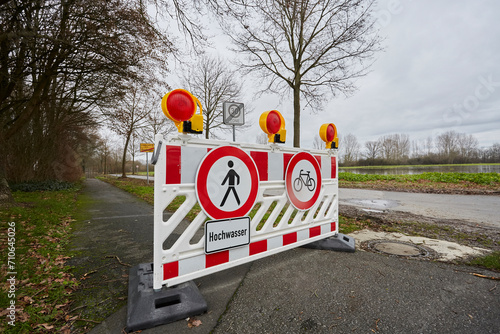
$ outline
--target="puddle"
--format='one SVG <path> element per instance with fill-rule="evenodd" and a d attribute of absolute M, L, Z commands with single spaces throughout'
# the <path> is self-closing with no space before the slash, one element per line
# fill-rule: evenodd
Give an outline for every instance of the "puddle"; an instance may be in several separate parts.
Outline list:
<path fill-rule="evenodd" d="M 349 199 L 341 201 L 344 203 L 353 205 L 364 208 L 368 210 L 385 210 L 399 206 L 400 206 L 399 202 L 394 200 L 389 200 L 369 199 Z"/>

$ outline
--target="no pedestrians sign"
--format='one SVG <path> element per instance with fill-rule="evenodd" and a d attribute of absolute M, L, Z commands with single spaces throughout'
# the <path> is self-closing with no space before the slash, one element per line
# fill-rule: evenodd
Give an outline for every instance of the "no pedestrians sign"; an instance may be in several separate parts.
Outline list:
<path fill-rule="evenodd" d="M 196 194 L 200 205 L 206 214 L 213 219 L 221 219 L 242 217 L 248 214 L 253 207 L 257 197 L 259 182 L 259 175 L 254 161 L 246 152 L 236 147 L 230 146 L 223 146 L 210 151 L 203 159 L 198 168 L 195 184 L 196 188 Z"/>

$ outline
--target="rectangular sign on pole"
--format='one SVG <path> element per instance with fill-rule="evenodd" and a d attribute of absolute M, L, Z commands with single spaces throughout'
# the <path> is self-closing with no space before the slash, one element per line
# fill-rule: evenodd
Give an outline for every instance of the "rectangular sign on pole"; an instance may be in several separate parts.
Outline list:
<path fill-rule="evenodd" d="M 236 218 L 220 220 L 208 221 L 205 226 L 205 252 L 207 254 L 232 248 L 250 244 L 250 217 L 239 217 L 241 218 Z"/>
<path fill-rule="evenodd" d="M 245 121 L 244 116 L 244 104 L 235 102 L 223 102 L 223 123 L 227 125 L 244 125 Z"/>
<path fill-rule="evenodd" d="M 140 146 L 140 152 L 154 152 L 154 144 L 150 143 L 141 143 Z"/>

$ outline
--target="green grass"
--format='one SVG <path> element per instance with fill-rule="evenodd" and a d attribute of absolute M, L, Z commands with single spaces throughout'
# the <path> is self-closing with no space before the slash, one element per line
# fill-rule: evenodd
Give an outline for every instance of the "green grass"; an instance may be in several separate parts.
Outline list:
<path fill-rule="evenodd" d="M 498 271 L 500 271 L 500 251 L 496 251 L 484 256 L 476 258 L 470 261 L 469 264 L 472 265 L 479 266 Z"/>
<path fill-rule="evenodd" d="M 12 333 L 24 333 L 69 332 L 66 316 L 70 306 L 70 296 L 77 284 L 76 280 L 70 273 L 71 268 L 63 264 L 69 258 L 67 248 L 70 236 L 72 216 L 76 210 L 75 206 L 79 185 L 71 189 L 58 191 L 12 192 L 16 205 L 0 208 L 1 234 L 2 242 L 0 246 L 0 253 L 4 255 L 1 268 L 3 278 L 7 272 L 15 272 L 15 296 L 16 316 L 15 327 L 10 326 L 4 320 L 0 325 L 0 332 L 5 331 Z M 3 292 L 0 296 L 0 309 L 5 309 L 14 298 Z M 8 251 L 7 246 L 15 246 L 15 257 L 12 261 L 14 268 L 8 268 L 7 255 Z M 15 244 L 7 244 L 8 230 L 10 226 L 15 227 Z M 5 279 L 3 285 L 7 287 Z"/>
<path fill-rule="evenodd" d="M 147 172 L 137 172 L 134 174 L 142 176 L 147 176 L 148 174 Z M 149 178 L 154 177 L 154 171 L 149 171 L 149 177 L 151 177 Z M 127 175 L 132 175 L 129 173 L 127 173 Z"/>
<path fill-rule="evenodd" d="M 342 172 L 339 175 L 339 180 L 344 181 L 356 182 L 379 181 L 394 181 L 403 183 L 416 182 L 423 180 L 434 182 L 448 183 L 452 183 L 456 184 L 464 182 L 469 182 L 481 185 L 492 185 L 500 183 L 500 173 L 445 173 L 429 172 L 420 174 L 404 175 L 388 175 L 366 174 L 361 174 Z"/>
<path fill-rule="evenodd" d="M 353 218 L 346 217 L 339 215 L 339 232 L 345 234 L 347 234 L 367 228 L 368 224 L 366 221 L 363 221 L 357 220 Z"/>
<path fill-rule="evenodd" d="M 500 165 L 500 163 L 474 163 L 472 164 L 445 164 L 423 165 L 392 165 L 370 166 L 355 166 L 343 167 L 339 166 L 340 169 L 385 169 L 406 168 L 417 168 L 440 167 L 451 167 L 474 166 L 478 166 L 483 165 L 492 166 L 496 166 Z"/>

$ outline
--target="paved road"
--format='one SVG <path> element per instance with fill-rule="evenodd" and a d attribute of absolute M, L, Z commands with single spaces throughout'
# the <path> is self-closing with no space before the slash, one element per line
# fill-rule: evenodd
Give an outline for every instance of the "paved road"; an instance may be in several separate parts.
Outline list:
<path fill-rule="evenodd" d="M 374 210 L 389 210 L 402 211 L 425 216 L 437 218 L 462 220 L 491 227 L 500 228 L 500 196 L 468 195 L 458 195 L 414 193 L 383 191 L 360 189 L 351 189 L 341 188 L 339 191 L 339 203 Z"/>
<path fill-rule="evenodd" d="M 81 310 L 81 317 L 95 319 L 101 317 L 107 310 L 115 308 L 126 303 L 128 274 L 130 267 L 142 262 L 152 261 L 153 251 L 152 245 L 153 239 L 153 208 L 145 202 L 140 200 L 128 193 L 96 179 L 87 179 L 81 198 L 84 202 L 83 211 L 84 220 L 76 222 L 70 247 L 72 251 L 77 252 L 77 256 L 71 259 L 68 264 L 75 267 L 73 274 L 80 279 L 80 289 L 75 296 L 77 300 L 74 307 Z"/>
<path fill-rule="evenodd" d="M 185 320 L 142 331 L 146 334 L 167 333 L 354 333 L 500 333 L 500 292 L 497 281 L 472 276 L 471 271 L 498 277 L 498 273 L 470 267 L 392 257 L 361 251 L 345 253 L 298 248 L 195 280 L 208 305 L 208 313 L 197 317 L 203 323 L 198 327 L 190 328 Z M 92 199 L 87 208 L 89 219 L 82 221 L 75 230 L 74 247 L 78 247 L 80 254 L 71 262 L 76 266 L 80 276 L 89 273 L 81 288 L 82 304 L 88 315 L 94 309 L 102 315 L 117 303 L 112 301 L 126 299 L 127 276 L 123 271 L 129 269 L 113 256 L 118 256 L 122 263 L 133 265 L 152 261 L 152 242 L 151 206 L 120 190 L 96 180 L 87 180 L 86 195 Z M 92 330 L 93 334 L 121 333 L 126 325 L 127 307 L 123 306 Z"/>

